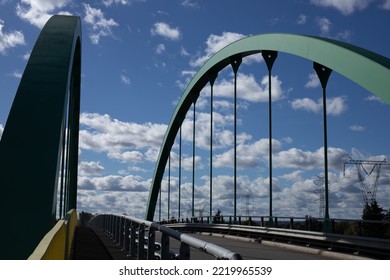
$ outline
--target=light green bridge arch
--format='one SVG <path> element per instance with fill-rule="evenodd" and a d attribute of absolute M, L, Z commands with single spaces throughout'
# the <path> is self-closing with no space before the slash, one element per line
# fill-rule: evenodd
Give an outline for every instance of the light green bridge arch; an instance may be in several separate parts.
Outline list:
<path fill-rule="evenodd" d="M 57 198 L 57 188 L 60 180 L 64 186 L 64 194 L 61 198 L 64 212 L 76 208 L 78 152 L 79 116 L 80 106 L 81 52 L 81 23 L 79 17 L 69 16 L 52 16 L 42 30 L 32 51 L 19 85 L 0 142 L 0 207 L 1 219 L 0 242 L 0 259 L 27 259 L 44 235 L 53 227 L 56 218 Z M 58 178 L 61 172 L 62 178 Z"/>
<path fill-rule="evenodd" d="M 160 151 L 155 169 L 147 207 L 146 220 L 153 220 L 157 200 L 166 164 L 174 141 L 188 110 L 197 99 L 201 90 L 221 70 L 237 58 L 241 58 L 264 51 L 274 51 L 288 53 L 317 63 L 335 71 L 365 88 L 390 105 L 390 59 L 368 50 L 346 43 L 334 40 L 310 36 L 287 34 L 265 34 L 248 37 L 237 41 L 225 47 L 209 59 L 194 76 L 185 90 L 174 112 L 166 132 Z"/>

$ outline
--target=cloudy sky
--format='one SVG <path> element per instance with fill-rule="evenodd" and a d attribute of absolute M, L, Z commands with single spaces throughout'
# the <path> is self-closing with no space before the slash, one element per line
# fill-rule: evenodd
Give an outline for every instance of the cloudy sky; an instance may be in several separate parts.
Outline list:
<path fill-rule="evenodd" d="M 82 85 L 78 201 L 79 211 L 125 213 L 139 217 L 144 217 L 155 164 L 164 134 L 176 104 L 192 76 L 214 53 L 231 42 L 252 35 L 268 33 L 288 33 L 314 35 L 349 42 L 390 58 L 390 38 L 387 31 L 390 24 L 390 0 L 312 0 L 272 1 L 194 0 L 103 0 L 85 1 L 63 0 L 0 0 L 0 138 L 4 128 L 10 108 L 27 61 L 39 33 L 50 16 L 56 14 L 78 15 L 82 21 Z M 273 110 L 274 190 L 273 215 L 278 216 L 318 216 L 321 197 L 314 179 L 323 176 L 322 92 L 310 62 L 287 54 L 279 53 L 273 71 Z M 369 92 L 333 71 L 328 84 L 328 127 L 330 198 L 330 217 L 335 218 L 361 218 L 363 200 L 355 168 L 351 165 L 343 172 L 344 163 L 349 159 L 381 160 L 390 158 L 389 146 L 390 134 L 386 120 L 390 118 L 390 107 Z M 268 80 L 266 68 L 260 54 L 244 60 L 238 74 L 238 103 L 237 154 L 238 214 L 268 215 Z M 214 116 L 213 188 L 214 212 L 220 209 L 225 216 L 232 214 L 233 154 L 233 75 L 229 67 L 220 73 L 215 85 Z M 196 209 L 202 209 L 209 202 L 209 133 L 210 121 L 209 87 L 202 91 L 196 107 Z M 192 182 L 192 115 L 190 111 L 183 125 L 182 197 L 181 214 L 185 218 L 190 211 Z M 171 216 L 177 216 L 178 172 L 178 144 L 171 150 Z M 386 209 L 390 209 L 390 168 L 382 167 L 377 196 L 378 203 Z M 163 218 L 167 216 L 167 175 L 162 184 Z M 373 184 L 373 175 L 366 177 L 366 186 L 370 188 Z M 373 166 L 365 166 L 368 174 Z"/>

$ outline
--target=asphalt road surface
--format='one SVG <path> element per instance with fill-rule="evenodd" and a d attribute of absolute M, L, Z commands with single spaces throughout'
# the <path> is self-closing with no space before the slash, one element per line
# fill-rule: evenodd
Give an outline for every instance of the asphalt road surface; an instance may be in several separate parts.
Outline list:
<path fill-rule="evenodd" d="M 357 257 L 335 253 L 325 250 L 321 250 L 298 246 L 291 246 L 287 244 L 283 244 L 270 242 L 252 242 L 247 239 L 240 239 L 228 237 L 194 234 L 188 234 L 192 236 L 222 247 L 236 253 L 240 254 L 244 260 L 325 260 L 348 259 L 353 259 Z M 191 259 L 206 260 L 210 259 L 215 259 L 214 256 L 209 255 L 195 248 L 191 248 Z M 170 240 L 170 250 L 177 253 L 179 252 L 180 243 L 172 238 Z M 156 233 L 156 241 L 159 240 Z"/>

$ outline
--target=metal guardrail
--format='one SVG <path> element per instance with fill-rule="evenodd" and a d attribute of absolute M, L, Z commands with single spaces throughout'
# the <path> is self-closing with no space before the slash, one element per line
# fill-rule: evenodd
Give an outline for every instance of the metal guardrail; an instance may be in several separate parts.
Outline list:
<path fill-rule="evenodd" d="M 196 217 L 165 220 L 161 221 L 162 224 L 181 223 L 195 223 L 218 224 L 233 224 L 266 227 L 302 230 L 316 232 L 323 232 L 323 228 L 325 220 L 322 218 L 317 218 L 309 216 L 303 217 L 279 217 L 275 216 L 271 218 L 268 216 L 211 216 L 213 217 L 205 216 L 203 217 Z M 390 216 L 386 220 L 370 220 L 336 219 L 329 219 L 330 227 L 330 233 L 347 235 L 386 238 L 390 238 Z M 374 229 L 378 229 L 376 233 L 370 233 L 366 231 L 369 229 Z M 382 236 L 376 236 L 379 232 Z"/>
<path fill-rule="evenodd" d="M 90 221 L 89 226 L 93 228 L 98 228 L 102 229 L 124 250 L 129 252 L 129 256 L 139 259 L 160 259 L 164 260 L 171 259 L 190 259 L 190 247 L 195 248 L 205 253 L 213 256 L 217 259 L 232 260 L 239 260 L 243 258 L 238 254 L 214 244 L 198 239 L 155 222 L 152 222 L 132 217 L 100 214 L 96 216 Z M 178 253 L 171 252 L 170 247 L 170 238 L 174 238 L 180 242 L 180 248 Z M 161 243 L 156 242 L 156 231 L 161 232 Z"/>
<path fill-rule="evenodd" d="M 170 224 L 165 226 L 184 232 L 200 232 L 217 233 L 223 235 L 230 235 L 255 239 L 259 242 L 268 241 L 286 243 L 293 245 L 302 245 L 308 247 L 317 248 L 337 252 L 358 255 L 376 259 L 390 259 L 390 239 L 375 238 L 356 236 L 317 232 L 313 232 L 301 230 L 254 226 L 249 226 L 229 224 L 219 224 L 183 223 L 181 224 Z"/>

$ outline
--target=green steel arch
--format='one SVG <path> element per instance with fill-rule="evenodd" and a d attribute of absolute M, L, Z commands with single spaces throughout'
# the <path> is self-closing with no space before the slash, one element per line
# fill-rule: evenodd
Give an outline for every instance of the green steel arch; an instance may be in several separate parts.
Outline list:
<path fill-rule="evenodd" d="M 227 46 L 212 56 L 201 68 L 195 75 L 185 90 L 173 114 L 163 141 L 155 169 L 147 208 L 146 219 L 152 220 L 154 215 L 157 199 L 163 176 L 166 163 L 177 133 L 192 103 L 196 101 L 200 92 L 209 81 L 214 76 L 225 67 L 230 64 L 232 60 L 254 54 L 259 53 L 263 50 L 276 51 L 292 54 L 317 63 L 337 72 L 360 85 L 386 102 L 390 104 L 390 59 L 363 48 L 343 42 L 319 37 L 289 34 L 264 34 L 249 37 L 239 40 Z"/>
<path fill-rule="evenodd" d="M 18 87 L 2 136 L 0 144 L 0 211 L 2 215 L 0 237 L 0 259 L 27 259 L 42 238 L 53 226 L 56 218 L 57 198 L 57 190 L 60 172 L 62 176 L 62 181 L 66 182 L 66 197 L 64 196 L 64 211 L 76 208 L 79 118 L 80 104 L 81 54 L 81 23 L 79 17 L 69 16 L 52 16 L 42 30 L 33 49 Z"/>

